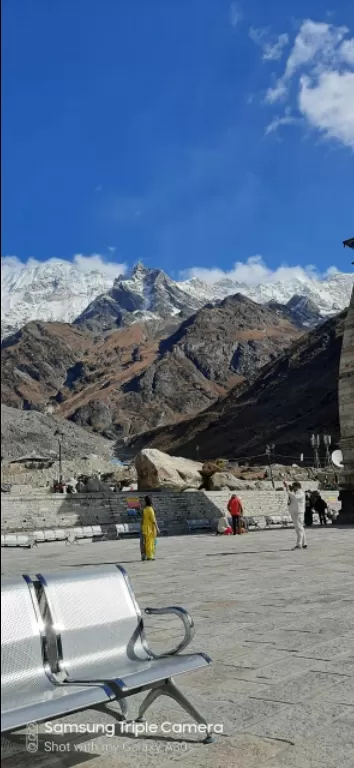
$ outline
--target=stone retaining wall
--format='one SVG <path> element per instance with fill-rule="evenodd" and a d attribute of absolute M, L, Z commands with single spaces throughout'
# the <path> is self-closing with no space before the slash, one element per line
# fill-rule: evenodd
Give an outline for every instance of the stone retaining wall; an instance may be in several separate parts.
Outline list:
<path fill-rule="evenodd" d="M 135 492 L 105 495 L 88 494 L 63 495 L 59 494 L 24 497 L 13 494 L 2 494 L 2 533 L 40 530 L 46 528 L 71 528 L 84 525 L 101 525 L 109 528 L 118 523 L 134 522 L 134 516 L 128 513 L 127 499 L 138 498 L 143 502 L 144 494 Z M 170 533 L 178 533 L 186 529 L 185 521 L 200 519 L 216 520 L 226 508 L 231 492 L 208 492 L 193 491 L 181 493 L 165 492 L 151 494 L 158 519 L 167 523 Z M 277 515 L 287 514 L 287 497 L 284 491 L 243 491 L 238 494 L 242 501 L 246 516 Z M 333 506 L 338 494 L 334 492 L 322 492 L 323 497 Z"/>

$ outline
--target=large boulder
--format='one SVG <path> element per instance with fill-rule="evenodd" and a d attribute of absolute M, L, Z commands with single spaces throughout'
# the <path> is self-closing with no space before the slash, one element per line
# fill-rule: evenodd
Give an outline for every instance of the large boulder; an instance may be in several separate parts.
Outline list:
<path fill-rule="evenodd" d="M 137 471 L 138 483 L 138 490 L 143 491 L 152 490 L 163 487 L 178 490 L 183 490 L 187 488 L 199 488 L 202 483 L 202 475 L 201 477 L 202 464 L 188 459 L 171 456 L 155 449 L 143 449 L 137 456 L 135 460 L 135 466 Z"/>
<path fill-rule="evenodd" d="M 109 484 L 103 481 L 96 475 L 92 475 L 87 478 L 84 487 L 84 492 L 92 494 L 93 493 L 99 493 L 101 494 L 110 493 L 110 488 Z"/>
<path fill-rule="evenodd" d="M 241 479 L 234 476 L 233 474 L 225 472 L 219 472 L 214 474 L 209 478 L 208 483 L 208 490 L 214 491 L 218 491 L 227 488 L 230 490 L 241 491 L 241 490 L 254 489 L 256 484 Z"/>

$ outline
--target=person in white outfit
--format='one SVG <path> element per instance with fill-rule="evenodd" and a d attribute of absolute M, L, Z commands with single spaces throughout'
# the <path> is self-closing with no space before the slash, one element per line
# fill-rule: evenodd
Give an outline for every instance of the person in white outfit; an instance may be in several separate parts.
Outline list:
<path fill-rule="evenodd" d="M 222 515 L 219 519 L 217 527 L 217 535 L 228 535 L 232 533 L 232 529 L 226 512 L 222 514 Z"/>
<path fill-rule="evenodd" d="M 288 494 L 288 505 L 289 511 L 297 536 L 297 542 L 294 549 L 300 549 L 307 548 L 307 542 L 304 527 L 304 520 L 306 500 L 304 491 L 303 491 L 299 482 L 295 481 L 290 488 L 285 482 L 284 484 Z"/>

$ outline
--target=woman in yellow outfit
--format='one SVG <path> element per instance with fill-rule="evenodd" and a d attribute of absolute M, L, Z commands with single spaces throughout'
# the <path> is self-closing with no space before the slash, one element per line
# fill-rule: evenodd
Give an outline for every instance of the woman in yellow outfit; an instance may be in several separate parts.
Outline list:
<path fill-rule="evenodd" d="M 157 523 L 151 497 L 147 496 L 145 498 L 145 506 L 143 512 L 141 526 L 141 536 L 142 540 L 141 553 L 142 560 L 154 560 L 155 548 L 155 541 L 156 537 L 159 533 L 159 529 Z"/>

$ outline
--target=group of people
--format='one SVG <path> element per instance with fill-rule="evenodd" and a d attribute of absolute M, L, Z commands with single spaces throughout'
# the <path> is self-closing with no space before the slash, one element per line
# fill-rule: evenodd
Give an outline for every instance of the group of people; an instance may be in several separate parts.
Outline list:
<path fill-rule="evenodd" d="M 319 515 L 320 526 L 327 525 L 328 506 L 326 502 L 321 496 L 318 490 L 312 492 L 308 491 L 305 495 L 305 505 L 304 522 L 307 527 L 311 527 L 313 523 L 313 513 L 315 512 Z"/>
<path fill-rule="evenodd" d="M 307 549 L 307 542 L 304 525 L 311 526 L 313 522 L 313 511 L 318 513 L 321 525 L 327 525 L 328 506 L 318 491 L 304 493 L 300 482 L 296 481 L 291 485 L 283 482 L 288 495 L 288 510 L 295 528 L 297 539 L 294 549 Z M 157 539 L 160 532 L 157 522 L 152 500 L 150 496 L 145 496 L 145 504 L 141 515 L 140 538 L 141 561 L 150 561 L 155 559 L 155 551 Z M 244 522 L 242 501 L 233 493 L 227 505 L 227 509 L 218 520 L 216 535 L 234 535 L 243 533 L 247 530 Z M 55 483 L 55 492 L 64 493 L 63 482 Z"/>
<path fill-rule="evenodd" d="M 313 522 L 313 513 L 317 512 L 321 525 L 327 525 L 327 517 L 329 513 L 327 504 L 318 491 L 304 493 L 300 482 L 296 481 L 291 485 L 283 482 L 288 495 L 288 509 L 296 532 L 297 540 L 294 549 L 306 549 L 308 545 L 305 532 L 304 525 L 311 526 Z M 219 519 L 217 527 L 217 535 L 235 535 L 244 531 L 245 529 L 243 521 L 243 509 L 241 501 L 234 493 L 228 502 L 227 509 Z"/>
<path fill-rule="evenodd" d="M 243 533 L 245 530 L 243 515 L 243 509 L 241 501 L 236 494 L 233 494 L 230 499 L 227 506 L 227 511 L 224 512 L 219 519 L 217 527 L 217 535 L 234 535 Z M 229 524 L 231 519 L 231 525 Z"/>

